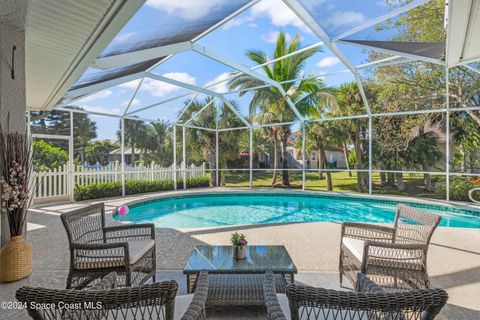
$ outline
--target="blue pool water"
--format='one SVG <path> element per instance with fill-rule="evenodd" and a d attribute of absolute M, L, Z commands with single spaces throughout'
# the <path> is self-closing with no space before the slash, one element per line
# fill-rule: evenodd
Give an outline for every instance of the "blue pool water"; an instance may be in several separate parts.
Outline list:
<path fill-rule="evenodd" d="M 298 222 L 352 222 L 393 223 L 397 201 L 388 200 L 316 195 L 269 194 L 247 193 L 245 194 L 209 194 L 174 197 L 152 200 L 146 202 L 130 205 L 129 215 L 123 216 L 115 215 L 115 219 L 135 223 L 152 222 L 158 227 L 183 228 L 219 226 L 246 224 L 287 223 Z M 454 207 L 421 204 L 417 203 L 406 203 L 412 206 L 419 207 L 442 216 L 440 226 L 471 228 L 480 228 L 480 211 L 464 210 Z"/>

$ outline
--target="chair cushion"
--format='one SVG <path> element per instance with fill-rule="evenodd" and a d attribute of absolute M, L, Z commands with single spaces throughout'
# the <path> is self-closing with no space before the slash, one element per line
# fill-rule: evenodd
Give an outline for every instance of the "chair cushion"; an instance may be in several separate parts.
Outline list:
<path fill-rule="evenodd" d="M 187 294 L 189 295 L 184 295 L 176 296 L 175 301 L 175 306 L 174 319 L 176 320 L 181 318 L 187 310 L 193 298 L 193 294 Z"/>
<path fill-rule="evenodd" d="M 93 250 L 78 256 L 80 257 L 91 258 L 93 259 L 79 260 L 75 261 L 74 266 L 77 269 L 88 269 L 101 268 L 118 267 L 124 265 L 124 260 L 122 256 L 107 257 L 103 256 L 103 252 Z M 148 251 L 154 247 L 155 243 L 154 239 L 136 239 L 134 240 L 128 240 L 130 260 L 129 261 L 130 265 L 132 265 L 139 261 Z"/>
<path fill-rule="evenodd" d="M 352 253 L 354 257 L 358 259 L 358 261 L 363 261 L 364 241 L 359 239 L 344 237 L 343 236 L 342 243 L 351 253 Z"/>
<path fill-rule="evenodd" d="M 401 260 L 405 263 L 414 263 L 422 257 L 415 255 L 412 251 L 408 251 L 403 249 L 397 249 L 391 248 L 386 250 L 382 250 L 380 254 L 380 251 L 376 257 L 376 258 L 385 259 L 386 262 L 389 259 L 394 259 Z M 363 261 L 364 245 L 364 241 L 359 239 L 344 237 L 342 240 L 342 244 L 351 252 L 356 259 L 361 262 Z"/>
<path fill-rule="evenodd" d="M 277 294 L 277 298 L 283 313 L 285 316 L 287 320 L 291 320 L 291 315 L 290 311 L 288 297 L 285 295 L 287 294 Z"/>

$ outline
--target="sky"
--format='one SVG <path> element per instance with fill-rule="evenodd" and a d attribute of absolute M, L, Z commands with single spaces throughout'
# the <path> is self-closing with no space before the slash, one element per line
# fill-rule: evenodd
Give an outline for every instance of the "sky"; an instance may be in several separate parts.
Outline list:
<path fill-rule="evenodd" d="M 298 34 L 304 47 L 320 41 L 281 0 L 262 0 L 232 20 L 199 40 L 199 44 L 229 59 L 249 67 L 256 65 L 246 57 L 246 51 L 254 49 L 265 51 L 271 56 L 275 47 L 275 41 L 279 32 L 285 32 L 288 41 Z M 134 44 L 147 44 L 152 37 L 164 38 L 181 35 L 192 31 L 185 26 L 198 25 L 224 16 L 225 12 L 248 1 L 244 0 L 185 0 L 181 1 L 161 0 L 148 0 L 110 43 L 102 54 L 125 51 Z M 121 115 L 131 101 L 129 112 L 133 112 L 149 105 L 189 93 L 191 91 L 169 84 L 145 78 L 134 100 L 131 99 L 139 81 L 128 82 L 99 92 L 75 103 L 87 110 Z M 385 13 L 393 8 L 384 1 L 395 4 L 392 0 L 375 0 L 367 1 L 347 0 L 343 1 L 325 0 L 301 0 L 302 3 L 327 33 L 332 38 Z M 192 51 L 177 54 L 159 65 L 152 72 L 193 85 L 204 86 L 225 78 L 233 71 L 231 68 Z M 333 76 L 327 74 L 348 70 L 341 61 L 323 45 L 320 51 L 306 62 L 304 73 L 308 75 L 322 76 L 327 86 L 333 87 L 354 80 L 352 73 L 346 72 Z M 154 108 L 136 113 L 139 117 L 150 119 L 173 121 L 184 105 L 184 101 L 193 95 L 189 95 L 166 103 Z M 117 118 L 98 116 L 90 116 L 97 124 L 97 139 L 115 139 L 119 123 Z M 339 48 L 352 64 L 358 65 L 366 61 L 368 53 L 354 46 L 339 44 Z M 374 27 L 362 31 L 360 35 L 354 35 L 347 37 L 353 39 L 386 39 L 392 36 L 391 32 L 378 33 Z M 242 115 L 248 115 L 249 96 L 241 98 L 233 93 L 225 97 L 238 101 Z M 224 84 L 213 87 L 214 91 L 223 92 L 227 90 Z M 90 74 L 97 71 L 91 68 L 85 74 Z"/>

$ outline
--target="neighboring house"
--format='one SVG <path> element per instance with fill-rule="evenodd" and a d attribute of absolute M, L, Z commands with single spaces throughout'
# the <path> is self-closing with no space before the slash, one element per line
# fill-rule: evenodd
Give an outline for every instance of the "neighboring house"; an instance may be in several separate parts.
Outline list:
<path fill-rule="evenodd" d="M 329 162 L 329 167 L 332 168 L 346 169 L 347 165 L 343 150 L 341 147 L 333 146 L 327 146 L 325 151 L 328 164 Z M 312 150 L 310 153 L 306 152 L 306 169 L 319 169 L 319 154 L 318 150 Z M 294 145 L 292 145 L 287 147 L 287 151 L 297 164 L 300 168 L 302 165 L 302 150 L 296 149 Z"/>
<path fill-rule="evenodd" d="M 127 165 L 131 165 L 135 163 L 135 161 L 141 160 L 140 159 L 140 155 L 144 153 L 144 151 L 140 149 L 135 148 L 135 158 L 132 162 L 132 148 L 127 148 L 127 146 L 124 150 L 125 162 Z M 117 148 L 109 153 L 108 157 L 108 161 L 111 162 L 117 161 L 121 164 L 121 148 Z"/>

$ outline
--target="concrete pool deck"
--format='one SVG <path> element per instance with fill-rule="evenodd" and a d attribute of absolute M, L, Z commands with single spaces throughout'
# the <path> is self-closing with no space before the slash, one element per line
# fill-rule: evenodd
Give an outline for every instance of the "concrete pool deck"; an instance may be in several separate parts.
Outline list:
<path fill-rule="evenodd" d="M 334 288 L 338 286 L 338 276 L 337 272 L 339 255 L 340 223 L 312 222 L 310 223 L 288 223 L 276 224 L 180 229 L 156 228 L 157 244 L 157 269 L 169 271 L 162 272 L 162 277 L 175 278 L 183 286 L 185 281 L 181 272 L 194 245 L 200 244 L 215 245 L 229 243 L 230 234 L 235 231 L 243 232 L 247 235 L 250 244 L 285 244 L 300 273 L 296 279 L 310 285 Z M 448 228 L 439 227 L 435 232 L 431 244 L 428 257 L 428 269 L 433 287 L 444 288 L 450 295 L 448 303 L 442 314 L 442 319 L 480 319 L 480 302 L 478 298 L 480 291 L 480 229 Z M 32 209 L 29 215 L 29 232 L 28 239 L 33 243 L 33 256 L 34 272 L 28 279 L 10 284 L 0 284 L 1 300 L 13 300 L 15 289 L 22 285 L 28 285 L 63 288 L 65 284 L 69 261 L 68 245 L 65 232 L 59 218 L 60 214 L 85 205 L 100 201 L 91 201 L 68 204 L 46 205 Z M 168 192 L 159 194 L 147 194 L 122 198 L 102 199 L 109 213 L 117 207 L 128 202 L 173 194 Z M 231 191 L 231 188 L 195 190 L 195 192 Z M 24 319 L 26 315 L 20 312 L 14 316 Z M 108 223 L 115 223 L 108 213 Z M 182 194 L 186 191 L 178 191 L 174 194 Z M 0 318 L 4 318 L 3 309 Z"/>

